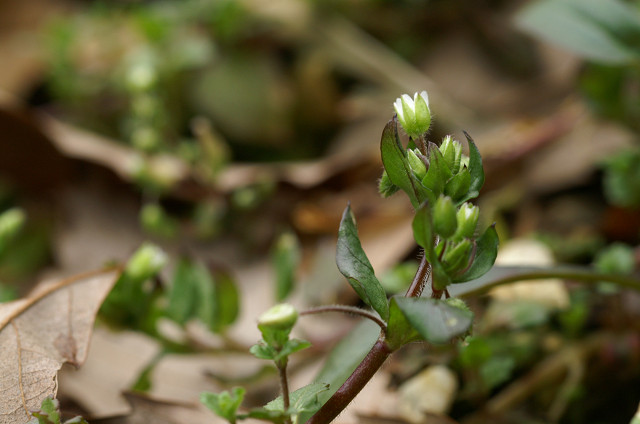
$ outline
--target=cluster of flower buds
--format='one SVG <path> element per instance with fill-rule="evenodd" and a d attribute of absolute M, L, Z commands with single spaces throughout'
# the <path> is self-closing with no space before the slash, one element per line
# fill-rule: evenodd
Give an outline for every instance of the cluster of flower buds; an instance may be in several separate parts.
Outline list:
<path fill-rule="evenodd" d="M 461 143 L 447 135 L 439 145 L 426 140 L 426 134 L 431 123 L 431 115 L 426 92 L 414 94 L 413 99 L 406 94 L 397 99 L 394 105 L 396 116 L 384 130 L 381 144 L 382 158 L 385 170 L 380 181 L 379 191 L 385 198 L 399 190 L 406 191 L 416 211 L 428 209 L 427 213 L 417 213 L 416 219 L 423 219 L 426 223 L 418 224 L 414 228 L 430 229 L 415 236 L 425 249 L 425 253 L 433 267 L 434 287 L 441 289 L 450 283 L 468 281 L 471 277 L 476 278 L 490 268 L 497 253 L 497 236 L 493 227 L 488 228 L 481 236 L 475 235 L 478 222 L 479 209 L 467 202 L 477 196 L 484 182 L 484 174 L 481 157 L 472 139 L 465 133 L 469 146 L 469 156 L 465 155 Z M 409 144 L 405 149 L 398 135 L 398 122 L 410 137 Z"/>
<path fill-rule="evenodd" d="M 457 210 L 451 198 L 442 194 L 438 199 L 433 210 L 433 227 L 440 240 L 435 250 L 436 255 L 440 258 L 444 269 L 448 274 L 453 275 L 465 269 L 473 258 L 471 256 L 473 248 L 473 239 L 478 222 L 479 212 L 479 208 L 469 203 L 464 203 Z"/>

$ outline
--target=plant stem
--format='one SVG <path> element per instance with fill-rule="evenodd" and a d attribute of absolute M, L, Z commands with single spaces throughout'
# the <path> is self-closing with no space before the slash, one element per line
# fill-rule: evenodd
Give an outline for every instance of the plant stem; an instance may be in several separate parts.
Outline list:
<path fill-rule="evenodd" d="M 423 254 L 419 267 L 410 286 L 405 295 L 405 297 L 420 297 L 423 291 L 431 270 L 431 267 L 426 258 L 426 255 Z"/>
<path fill-rule="evenodd" d="M 284 358 L 276 363 L 278 370 L 280 378 L 280 383 L 282 392 L 283 402 L 283 407 L 285 412 L 289 410 L 290 406 L 290 398 L 289 393 L 288 380 L 286 370 L 288 359 Z M 291 418 L 287 417 L 285 420 L 285 424 L 291 424 Z"/>
<path fill-rule="evenodd" d="M 383 364 L 392 352 L 392 350 L 381 337 L 374 345 L 367 355 L 345 382 L 321 408 L 308 420 L 306 424 L 328 424 L 338 416 L 364 387 Z"/>
<path fill-rule="evenodd" d="M 376 342 L 367 355 L 350 376 L 322 407 L 308 420 L 306 424 L 328 424 L 340 414 L 348 405 L 376 373 L 393 351 L 381 335 L 381 338 Z M 418 269 L 408 290 L 405 295 L 407 297 L 420 297 L 430 273 L 431 267 L 425 256 L 423 256 Z M 336 306 L 330 306 L 329 308 L 333 308 Z M 321 308 L 316 308 L 313 310 L 318 310 Z M 301 315 L 309 312 L 305 311 Z M 350 313 L 354 311 L 349 310 Z"/>
<path fill-rule="evenodd" d="M 381 327 L 383 333 L 387 328 L 386 323 L 374 314 L 368 311 L 364 310 L 360 308 L 343 305 L 327 305 L 325 306 L 320 306 L 311 308 L 304 311 L 300 312 L 300 315 L 307 315 L 324 313 L 329 312 L 339 312 L 348 314 L 357 315 L 364 317 L 374 322 Z"/>

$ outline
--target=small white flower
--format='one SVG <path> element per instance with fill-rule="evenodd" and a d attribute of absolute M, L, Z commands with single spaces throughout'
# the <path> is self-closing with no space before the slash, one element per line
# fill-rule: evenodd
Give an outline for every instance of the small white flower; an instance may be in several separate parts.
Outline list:
<path fill-rule="evenodd" d="M 404 94 L 399 98 L 397 98 L 394 104 L 395 111 L 402 126 L 409 136 L 414 137 L 418 137 L 424 134 L 429 128 L 431 121 L 431 116 L 429 108 L 429 101 L 427 91 L 423 91 L 419 93 L 415 93 L 413 100 L 409 95 Z"/>

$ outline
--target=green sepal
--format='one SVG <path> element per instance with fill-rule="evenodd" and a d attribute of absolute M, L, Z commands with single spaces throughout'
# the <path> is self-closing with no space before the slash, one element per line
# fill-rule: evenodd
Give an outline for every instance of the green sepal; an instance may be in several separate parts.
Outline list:
<path fill-rule="evenodd" d="M 424 340 L 431 343 L 438 344 L 444 343 L 467 332 L 473 322 L 473 314 L 469 311 L 453 306 L 442 300 L 423 298 L 410 298 L 398 296 L 393 296 L 390 301 L 391 307 L 390 317 L 387 333 L 395 347 L 417 340 Z"/>
<path fill-rule="evenodd" d="M 337 245 L 336 260 L 337 265 L 340 271 L 347 279 L 349 283 L 364 302 L 369 305 L 385 320 L 388 318 L 388 301 L 384 289 L 376 277 L 373 268 L 368 259 L 361 245 L 357 231 L 356 222 L 350 207 L 348 205 L 343 214 L 340 225 Z"/>
<path fill-rule="evenodd" d="M 469 170 L 464 166 L 461 171 L 457 174 L 452 177 L 446 184 L 444 189 L 444 193 L 452 198 L 457 206 L 458 206 L 464 202 L 469 192 L 471 181 L 471 176 Z"/>
<path fill-rule="evenodd" d="M 468 269 L 461 274 L 453 277 L 453 283 L 460 283 L 472 280 L 480 277 L 490 270 L 494 263 L 498 252 L 499 239 L 494 224 L 485 231 L 482 236 L 477 239 L 476 244 L 476 252 L 475 257 Z"/>
<path fill-rule="evenodd" d="M 422 184 L 428 191 L 429 195 L 429 199 L 432 203 L 444 192 L 446 184 L 453 176 L 451 171 L 447 165 L 445 159 L 436 144 L 429 142 L 429 166 L 426 176 L 422 179 Z"/>

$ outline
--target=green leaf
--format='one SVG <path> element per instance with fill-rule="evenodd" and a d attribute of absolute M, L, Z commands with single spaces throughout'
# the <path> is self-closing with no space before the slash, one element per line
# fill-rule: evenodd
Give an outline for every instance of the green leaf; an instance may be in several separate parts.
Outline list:
<path fill-rule="evenodd" d="M 416 340 L 420 340 L 421 336 L 413 326 L 411 325 L 397 305 L 396 296 L 393 296 L 390 301 L 390 312 L 386 336 L 386 341 L 390 347 L 390 348 L 394 350 L 406 344 Z"/>
<path fill-rule="evenodd" d="M 637 10 L 619 0 L 543 0 L 528 5 L 516 16 L 516 23 L 519 28 L 531 34 L 547 41 L 561 46 L 588 59 L 611 64 L 622 64 L 636 61 L 639 57 L 638 41 L 640 37 L 640 15 Z"/>
<path fill-rule="evenodd" d="M 380 334 L 380 327 L 369 320 L 363 320 L 357 325 L 331 350 L 322 368 L 313 381 L 325 383 L 329 385 L 329 390 L 318 395 L 321 405 L 325 403 L 342 385 L 365 357 L 375 343 Z M 313 415 L 309 413 L 302 413 L 299 418 L 300 422 L 306 422 Z"/>
<path fill-rule="evenodd" d="M 230 391 L 232 392 L 224 391 L 218 394 L 209 392 L 202 393 L 200 397 L 200 402 L 219 416 L 227 420 L 232 424 L 236 423 L 236 413 L 244 398 L 245 393 L 245 389 L 241 387 L 235 387 Z"/>
<path fill-rule="evenodd" d="M 294 353 L 306 349 L 312 345 L 308 341 L 297 339 L 289 339 L 284 345 L 281 350 L 277 355 L 275 359 L 276 361 L 284 358 Z"/>
<path fill-rule="evenodd" d="M 419 334 L 422 339 L 432 343 L 444 343 L 455 337 L 464 334 L 472 324 L 473 316 L 471 312 L 450 305 L 444 301 L 440 300 L 424 298 L 409 298 L 396 296 L 392 298 L 392 302 L 399 310 L 406 320 L 407 324 L 396 323 L 396 328 L 403 329 L 410 325 Z M 397 317 L 399 314 L 393 314 Z M 409 337 L 409 341 L 413 339 Z"/>
<path fill-rule="evenodd" d="M 426 202 L 418 208 L 415 214 L 412 224 L 414 238 L 418 244 L 425 249 L 425 254 L 429 260 L 429 262 L 433 262 L 435 258 L 434 246 L 435 242 L 435 235 L 432 226 L 433 226 L 432 222 L 431 209 L 428 202 Z"/>
<path fill-rule="evenodd" d="M 289 416 L 282 411 L 269 410 L 264 408 L 252 408 L 248 414 L 237 415 L 238 419 L 252 418 L 261 420 L 265 421 L 269 421 L 276 424 L 280 424 L 285 422 L 284 421 Z"/>
<path fill-rule="evenodd" d="M 471 178 L 468 195 L 459 202 L 462 203 L 478 196 L 481 189 L 484 184 L 485 177 L 481 155 L 475 143 L 471 137 L 467 132 L 463 132 L 468 142 L 469 150 L 469 170 Z"/>
<path fill-rule="evenodd" d="M 182 326 L 191 319 L 198 318 L 213 332 L 220 332 L 227 326 L 234 322 L 238 314 L 239 295 L 233 279 L 227 274 L 223 272 L 216 272 L 215 279 L 205 265 L 185 258 L 180 260 L 176 268 L 171 288 L 169 292 L 169 304 L 165 312 L 167 316 Z"/>
<path fill-rule="evenodd" d="M 348 205 L 343 214 L 339 230 L 336 258 L 336 262 L 340 271 L 347 279 L 362 300 L 369 305 L 385 320 L 388 318 L 388 303 L 385 291 L 376 277 L 373 269 L 361 245 L 358 235 L 355 219 L 350 207 Z"/>
<path fill-rule="evenodd" d="M 476 254 L 471 265 L 465 272 L 460 275 L 453 277 L 453 282 L 458 283 L 469 281 L 480 277 L 489 271 L 495 262 L 498 251 L 499 239 L 494 225 L 491 225 L 477 241 Z"/>
<path fill-rule="evenodd" d="M 193 281 L 196 286 L 197 296 L 197 303 L 193 315 L 203 322 L 211 331 L 215 332 L 219 329 L 218 316 L 218 308 L 221 303 L 217 296 L 215 282 L 211 274 L 205 265 L 200 263 L 195 263 L 192 269 L 193 275 Z"/>
<path fill-rule="evenodd" d="M 235 322 L 239 314 L 239 305 L 240 301 L 238 288 L 232 276 L 225 272 L 216 270 L 213 272 L 216 292 L 216 298 L 218 302 L 216 310 L 217 312 L 216 322 L 212 331 L 218 332 L 222 331 L 228 326 Z"/>
<path fill-rule="evenodd" d="M 299 423 L 299 417 L 301 413 L 315 413 L 322 405 L 320 402 L 318 395 L 329 390 L 329 385 L 324 383 L 319 383 L 315 382 L 303 387 L 291 393 L 290 394 L 290 410 L 292 417 L 293 424 Z M 268 410 L 277 411 L 284 411 L 284 406 L 282 396 L 280 396 L 267 404 L 264 408 Z"/>
<path fill-rule="evenodd" d="M 276 360 L 278 356 L 278 352 L 271 346 L 267 344 L 263 339 L 260 342 L 252 346 L 249 351 L 252 354 L 259 359 L 272 360 Z"/>
<path fill-rule="evenodd" d="M 198 300 L 198 294 L 197 285 L 194 280 L 193 265 L 192 261 L 185 258 L 181 258 L 176 266 L 170 290 L 169 289 L 168 300 L 169 304 L 166 310 L 167 315 L 174 321 L 183 326 L 192 316 Z"/>
<path fill-rule="evenodd" d="M 280 235 L 273 248 L 271 254 L 272 266 L 274 267 L 276 276 L 276 299 L 279 303 L 289 295 L 293 288 L 294 284 L 295 274 L 300 261 L 300 246 L 297 238 L 293 232 L 287 231 Z"/>
<path fill-rule="evenodd" d="M 387 123 L 383 131 L 381 139 L 381 156 L 384 167 L 390 181 L 407 193 L 413 206 L 417 208 L 420 203 L 424 201 L 425 195 L 420 185 L 420 183 L 415 177 L 408 161 L 406 152 L 403 147 L 399 139 L 397 127 L 397 121 L 394 119 Z"/>

